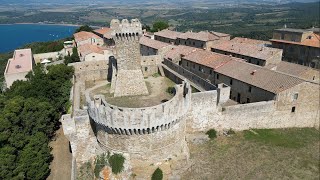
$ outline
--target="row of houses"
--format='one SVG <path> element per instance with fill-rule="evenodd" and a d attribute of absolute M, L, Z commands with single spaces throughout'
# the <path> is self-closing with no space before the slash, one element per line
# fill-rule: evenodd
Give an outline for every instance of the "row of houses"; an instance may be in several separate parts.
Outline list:
<path fill-rule="evenodd" d="M 231 87 L 230 100 L 240 104 L 274 100 L 278 103 L 280 109 L 295 112 L 303 109 L 305 104 L 310 103 L 314 108 L 320 101 L 311 97 L 318 95 L 317 90 L 319 90 L 319 70 L 300 65 L 282 61 L 282 49 L 272 48 L 270 42 L 243 38 L 236 38 L 228 40 L 223 40 L 211 46 L 210 51 L 208 49 L 184 45 L 177 43 L 158 41 L 156 37 L 153 39 L 146 37 L 140 41 L 141 45 L 141 53 L 144 55 L 160 55 L 165 59 L 163 63 L 169 67 L 175 69 L 178 65 L 180 75 L 187 77 L 193 77 L 188 79 L 201 86 L 208 85 L 202 81 L 204 80 L 211 84 L 217 85 L 223 83 Z M 186 75 L 191 72 L 193 76 Z M 168 33 L 169 29 L 164 31 Z"/>
<path fill-rule="evenodd" d="M 154 33 L 154 38 L 155 40 L 176 45 L 183 45 L 200 48 L 217 52 L 241 56 L 248 59 L 248 61 L 253 61 L 258 65 L 266 65 L 267 61 L 261 60 L 261 56 L 266 59 L 268 57 L 262 53 L 268 51 L 262 51 L 258 53 L 255 49 L 260 49 L 264 48 L 279 55 L 280 62 L 282 60 L 315 68 L 320 69 L 320 28 L 302 29 L 283 28 L 274 30 L 273 37 L 270 41 L 249 40 L 245 38 L 236 38 L 229 41 L 232 37 L 228 34 L 221 33 L 210 31 L 202 31 L 197 33 L 193 32 L 189 32 L 183 33 L 174 31 L 166 30 Z M 277 49 L 283 50 L 283 53 L 276 50 Z M 276 48 L 274 49 L 268 49 L 271 47 Z M 241 47 L 246 44 L 246 47 Z M 250 52 L 251 50 L 255 52 Z"/>

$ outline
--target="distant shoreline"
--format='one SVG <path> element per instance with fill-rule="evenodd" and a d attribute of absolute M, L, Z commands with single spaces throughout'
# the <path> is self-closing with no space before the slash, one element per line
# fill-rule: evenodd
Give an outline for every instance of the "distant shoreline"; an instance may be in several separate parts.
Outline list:
<path fill-rule="evenodd" d="M 55 23 L 10 23 L 8 24 L 0 24 L 1 25 L 13 25 L 18 24 L 16 25 L 22 24 L 37 25 L 51 25 L 64 26 L 79 27 L 82 25 L 73 24 L 69 24 Z"/>

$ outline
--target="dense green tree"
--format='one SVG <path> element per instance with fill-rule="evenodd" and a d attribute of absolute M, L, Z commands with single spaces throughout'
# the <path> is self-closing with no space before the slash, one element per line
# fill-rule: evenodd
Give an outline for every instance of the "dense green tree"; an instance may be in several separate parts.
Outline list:
<path fill-rule="evenodd" d="M 68 103 L 71 84 L 71 79 L 73 75 L 73 68 L 62 64 L 47 67 L 47 70 L 40 65 L 36 65 L 33 72 L 28 73 L 26 81 L 18 81 L 14 82 L 10 89 L 4 93 L 0 95 L 0 168 L 0 179 L 45 179 L 48 175 L 50 171 L 49 166 L 52 158 L 48 144 L 50 139 L 59 125 L 59 115 L 64 112 Z"/>
<path fill-rule="evenodd" d="M 152 30 L 150 31 L 155 32 L 156 32 L 160 31 L 164 29 L 166 29 L 170 26 L 169 25 L 167 22 L 163 21 L 157 21 L 153 23 Z"/>
<path fill-rule="evenodd" d="M 92 29 L 91 27 L 87 25 L 82 25 L 84 26 L 81 26 L 77 29 L 76 29 L 75 33 L 83 31 L 92 32 L 93 31 L 93 27 Z"/>
<path fill-rule="evenodd" d="M 64 63 L 67 64 L 76 62 L 80 62 L 80 58 L 78 54 L 77 48 L 75 47 L 71 50 L 73 51 L 71 56 L 65 56 L 65 58 Z"/>

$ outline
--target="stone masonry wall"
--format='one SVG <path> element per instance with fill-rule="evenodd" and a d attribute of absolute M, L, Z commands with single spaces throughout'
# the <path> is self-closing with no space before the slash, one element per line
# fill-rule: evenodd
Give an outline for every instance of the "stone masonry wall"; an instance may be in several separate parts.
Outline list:
<path fill-rule="evenodd" d="M 94 101 L 90 100 L 89 91 L 86 92 L 86 99 L 88 106 L 88 110 L 91 118 L 97 123 L 104 126 L 112 132 L 119 134 L 144 134 L 152 132 L 159 129 L 164 130 L 170 128 L 174 124 L 178 123 L 179 118 L 185 114 L 186 114 L 190 106 L 191 88 L 187 83 L 182 85 L 176 86 L 176 94 L 173 98 L 166 102 L 159 105 L 143 108 L 124 108 L 115 106 L 107 103 L 103 96 L 96 96 Z"/>

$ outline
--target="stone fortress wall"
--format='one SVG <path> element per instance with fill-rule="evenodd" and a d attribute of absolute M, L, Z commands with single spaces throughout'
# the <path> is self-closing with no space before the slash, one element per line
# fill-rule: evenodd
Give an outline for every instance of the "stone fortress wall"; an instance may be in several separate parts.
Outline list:
<path fill-rule="evenodd" d="M 306 107 L 294 113 L 290 112 L 291 105 L 281 105 L 279 99 L 246 104 L 226 105 L 230 95 L 230 87 L 224 84 L 219 84 L 217 88 L 204 79 L 195 79 L 192 73 L 183 70 L 167 62 L 163 62 L 159 56 L 142 57 L 133 55 L 134 62 L 127 62 L 132 61 L 130 47 L 126 46 L 127 41 L 137 41 L 139 34 L 131 33 L 136 27 L 140 29 L 138 22 L 134 20 L 130 24 L 126 21 L 121 22 L 116 20 L 111 23 L 115 30 L 113 35 L 124 50 L 122 58 L 123 62 L 118 61 L 116 66 L 110 61 L 98 61 L 75 63 L 71 64 L 75 69 L 72 94 L 73 100 L 73 110 L 71 115 L 64 115 L 61 119 L 64 132 L 70 142 L 73 154 L 77 162 L 85 162 L 96 155 L 106 151 L 129 154 L 133 168 L 135 162 L 150 164 L 164 162 L 169 159 L 181 159 L 180 163 L 171 166 L 174 171 L 187 166 L 189 155 L 188 147 L 185 138 L 187 133 L 206 131 L 213 128 L 220 131 L 229 129 L 242 130 L 253 128 L 277 128 L 300 127 L 319 127 L 319 108 L 315 107 L 310 110 Z M 168 101 L 155 106 L 142 108 L 129 108 L 119 107 L 109 104 L 102 95 L 96 95 L 92 100 L 88 93 L 98 86 L 86 90 L 85 81 L 91 81 L 110 80 L 115 81 L 119 72 L 115 72 L 117 68 L 124 68 L 124 71 L 142 71 L 148 76 L 164 67 L 165 75 L 171 79 L 183 83 L 175 87 L 176 93 L 174 97 Z M 201 86 L 202 92 L 191 93 L 191 83 Z M 81 110 L 80 99 L 84 94 L 86 105 Z M 135 60 L 139 62 L 139 68 L 137 68 Z M 302 99 L 318 98 L 314 96 Z M 144 72 L 144 67 L 151 71 Z M 116 29 L 122 25 L 126 28 Z M 134 54 L 140 50 L 133 49 Z M 280 98 L 287 97 L 284 93 Z M 129 46 L 136 46 L 135 42 Z M 288 97 L 293 93 L 288 92 Z M 188 78 L 187 82 L 183 77 Z M 301 106 L 305 105 L 304 101 Z"/>
<path fill-rule="evenodd" d="M 93 100 L 90 98 L 89 93 L 91 91 L 86 91 L 86 100 L 90 117 L 97 123 L 106 127 L 109 133 L 116 134 L 128 135 L 139 134 L 147 134 L 153 133 L 157 131 L 169 129 L 173 125 L 177 123 L 188 111 L 190 107 L 191 91 L 191 86 L 187 83 L 183 83 L 183 84 L 175 86 L 176 93 L 174 97 L 168 101 L 158 105 L 150 107 L 140 108 L 127 108 L 119 107 L 110 104 L 105 100 L 103 96 L 96 95 Z"/>

